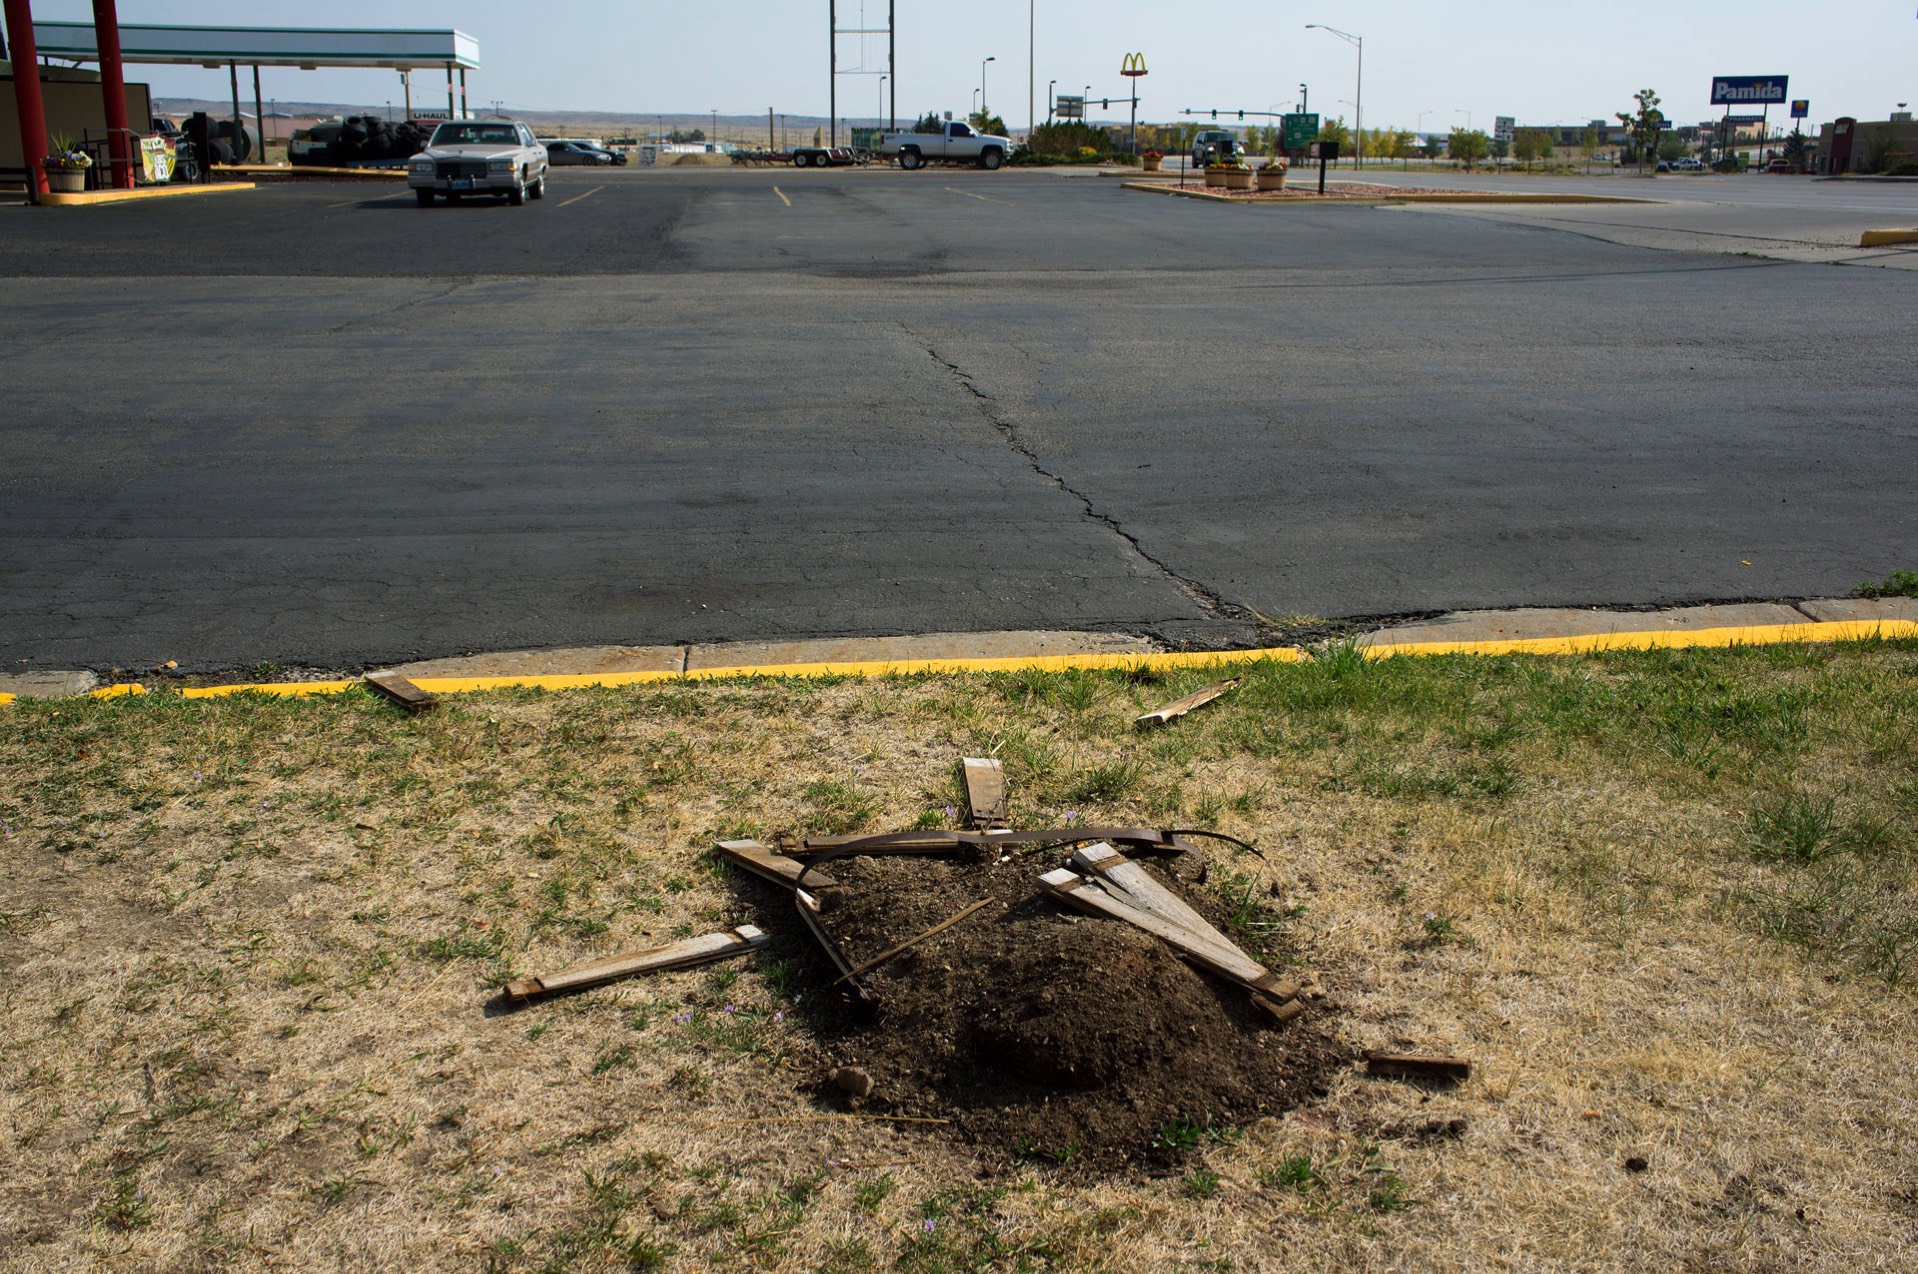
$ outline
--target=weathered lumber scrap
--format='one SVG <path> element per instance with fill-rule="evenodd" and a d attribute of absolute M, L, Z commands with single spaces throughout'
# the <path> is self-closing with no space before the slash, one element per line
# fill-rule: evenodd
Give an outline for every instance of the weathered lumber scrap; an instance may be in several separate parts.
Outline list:
<path fill-rule="evenodd" d="M 574 990 L 644 973 L 688 967 L 723 959 L 765 946 L 768 937 L 752 925 L 742 925 L 730 931 L 693 938 L 557 972 L 508 982 L 502 990 L 509 999 L 521 1000 L 565 990 Z"/>
<path fill-rule="evenodd" d="M 1039 878 L 1042 888 L 1050 895 L 1087 912 L 1127 922 L 1170 945 L 1188 961 L 1251 992 L 1255 1004 L 1283 1020 L 1296 1012 L 1278 1013 L 1287 1001 L 1295 1000 L 1300 989 L 1296 981 L 1277 975 L 1235 949 L 1227 950 L 1200 940 L 1185 928 L 1141 908 L 1066 868 L 1046 873 Z"/>
<path fill-rule="evenodd" d="M 802 887 L 794 890 L 796 907 L 801 920 L 824 949 L 842 976 L 835 982 L 849 982 L 862 1001 L 872 997 L 866 988 L 859 980 L 859 971 L 852 965 L 835 939 L 826 931 L 821 918 L 823 909 L 817 897 Z"/>
<path fill-rule="evenodd" d="M 428 711 L 437 708 L 439 701 L 435 695 L 422 689 L 405 676 L 393 671 L 383 671 L 364 674 L 362 682 L 381 696 L 396 704 L 410 714 Z"/>
<path fill-rule="evenodd" d="M 993 758 L 962 757 L 962 774 L 968 798 L 970 822 L 975 828 L 985 829 L 1005 828 L 1008 817 L 1008 801 L 1003 762 Z"/>
<path fill-rule="evenodd" d="M 752 874 L 788 888 L 797 888 L 800 874 L 806 865 L 801 861 L 784 855 L 758 841 L 747 839 L 715 842 L 715 849 L 726 859 Z M 806 875 L 807 886 L 817 889 L 835 888 L 837 882 L 824 872 L 814 871 Z"/>
<path fill-rule="evenodd" d="M 1148 728 L 1164 724 L 1222 696 L 1240 684 L 1243 678 L 1232 678 L 1204 688 L 1174 701 L 1156 710 L 1142 714 L 1134 719 L 1134 728 Z"/>
<path fill-rule="evenodd" d="M 1100 843 L 1081 848 L 1072 855 L 1071 863 L 1085 874 L 1098 877 L 1109 889 L 1140 908 L 1188 930 L 1196 940 L 1221 947 L 1242 956 L 1243 952 L 1228 938 L 1142 866 L 1127 859 L 1109 844 Z"/>
<path fill-rule="evenodd" d="M 1459 1081 L 1469 1078 L 1471 1067 L 1469 1059 L 1458 1057 L 1397 1054 L 1368 1050 L 1365 1055 L 1369 1071 L 1374 1074 Z"/>

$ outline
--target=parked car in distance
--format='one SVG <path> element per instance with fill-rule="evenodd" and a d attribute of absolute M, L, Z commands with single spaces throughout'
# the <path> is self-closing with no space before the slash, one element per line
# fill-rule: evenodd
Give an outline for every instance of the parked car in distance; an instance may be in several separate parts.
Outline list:
<path fill-rule="evenodd" d="M 545 143 L 546 152 L 550 163 L 556 166 L 582 165 L 587 166 L 605 166 L 615 163 L 614 156 L 609 152 L 574 141 L 554 141 Z"/>
<path fill-rule="evenodd" d="M 1677 159 L 1660 162 L 1657 166 L 1657 171 L 1664 172 L 1702 172 L 1707 170 L 1705 165 L 1698 159 L 1694 157 L 1684 157 Z"/>
<path fill-rule="evenodd" d="M 468 194 L 504 195 L 516 207 L 528 197 L 543 198 L 548 165 L 547 149 L 536 141 L 529 126 L 507 120 L 461 120 L 438 125 L 424 150 L 407 162 L 408 183 L 421 207 L 431 207 L 437 195 L 443 195 L 450 204 Z"/>
<path fill-rule="evenodd" d="M 1763 172 L 1770 174 L 1788 174 L 1794 171 L 1789 161 L 1783 158 L 1774 158 L 1765 165 Z"/>
<path fill-rule="evenodd" d="M 1193 140 L 1190 158 L 1193 167 L 1203 167 L 1209 164 L 1233 163 L 1243 157 L 1244 152 L 1237 136 L 1228 130 L 1211 129 L 1199 132 Z"/>

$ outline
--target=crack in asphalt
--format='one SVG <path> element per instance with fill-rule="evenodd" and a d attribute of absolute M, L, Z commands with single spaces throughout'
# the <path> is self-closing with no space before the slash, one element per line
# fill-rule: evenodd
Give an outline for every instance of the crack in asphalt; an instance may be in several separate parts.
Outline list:
<path fill-rule="evenodd" d="M 1197 580 L 1181 574 L 1146 549 L 1138 537 L 1128 531 L 1118 519 L 1097 509 L 1091 497 L 1070 484 L 1062 475 L 1046 468 L 1030 445 L 1021 436 L 1015 422 L 1001 414 L 996 398 L 982 390 L 967 371 L 938 352 L 933 343 L 901 322 L 901 330 L 970 395 L 982 418 L 996 430 L 1033 473 L 1079 503 L 1084 519 L 1108 529 L 1124 542 L 1129 551 L 1196 605 L 1206 618 L 1258 622 L 1257 613 L 1226 600 L 1215 590 Z"/>

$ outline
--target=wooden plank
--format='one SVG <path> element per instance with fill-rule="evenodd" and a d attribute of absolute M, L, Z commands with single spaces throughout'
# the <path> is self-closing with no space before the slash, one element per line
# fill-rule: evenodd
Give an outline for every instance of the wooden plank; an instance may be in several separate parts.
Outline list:
<path fill-rule="evenodd" d="M 707 963 L 759 948 L 767 943 L 766 935 L 754 926 L 744 924 L 730 931 L 698 937 L 571 968 L 558 973 L 511 981 L 502 989 L 509 998 L 519 1000 L 563 990 L 578 989 L 634 975 Z"/>
<path fill-rule="evenodd" d="M 748 872 L 774 883 L 796 889 L 799 876 L 805 865 L 799 860 L 788 857 L 755 840 L 716 841 L 715 848 L 724 857 Z M 819 889 L 835 888 L 838 883 L 824 872 L 815 871 L 806 875 L 807 886 Z"/>
<path fill-rule="evenodd" d="M 1008 805 L 1003 763 L 995 758 L 962 757 L 962 770 L 970 808 L 970 819 L 973 826 L 984 829 L 1002 828 L 1007 825 Z"/>
<path fill-rule="evenodd" d="M 1368 1050 L 1365 1055 L 1369 1071 L 1375 1074 L 1460 1081 L 1469 1078 L 1471 1067 L 1469 1059 L 1450 1056 L 1430 1056 L 1395 1054 Z"/>
<path fill-rule="evenodd" d="M 1079 849 L 1072 856 L 1071 863 L 1087 874 L 1098 877 L 1140 908 L 1189 931 L 1197 941 L 1219 946 L 1242 956 L 1243 952 L 1229 939 L 1143 867 L 1130 861 L 1108 844 L 1101 843 Z"/>
<path fill-rule="evenodd" d="M 857 979 L 857 973 L 838 944 L 826 931 L 821 920 L 822 911 L 819 900 L 804 888 L 798 888 L 794 893 L 797 909 L 802 921 L 824 949 L 842 976 L 837 981 L 850 981 L 853 988 L 862 1000 L 870 1000 L 870 993 Z"/>
<path fill-rule="evenodd" d="M 1174 701 L 1156 710 L 1142 714 L 1134 719 L 1134 728 L 1147 728 L 1164 724 L 1222 696 L 1240 684 L 1243 678 L 1233 678 L 1209 686 Z"/>
<path fill-rule="evenodd" d="M 1275 976 L 1268 969 L 1233 949 L 1230 953 L 1198 940 L 1187 930 L 1124 900 L 1066 868 L 1041 875 L 1040 882 L 1047 893 L 1089 912 L 1125 921 L 1169 944 L 1194 963 L 1260 993 L 1284 999 L 1297 994 L 1297 986 Z M 1289 985 L 1289 994 L 1278 996 Z"/>
<path fill-rule="evenodd" d="M 406 677 L 396 672 L 385 671 L 365 674 L 362 680 L 365 685 L 410 713 L 419 713 L 435 709 L 439 702 L 436 696 L 423 690 Z"/>
<path fill-rule="evenodd" d="M 987 898 L 977 901 L 943 921 L 857 966 L 837 980 L 834 985 L 847 979 L 867 973 L 924 941 L 950 928 L 990 905 L 993 899 Z"/>

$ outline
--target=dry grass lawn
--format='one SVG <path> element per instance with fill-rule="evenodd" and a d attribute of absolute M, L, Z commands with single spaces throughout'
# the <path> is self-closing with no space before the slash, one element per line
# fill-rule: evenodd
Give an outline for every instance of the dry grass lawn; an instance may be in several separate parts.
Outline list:
<path fill-rule="evenodd" d="M 1128 718 L 1204 682 L 1205 675 L 1021 674 L 807 682 L 737 681 L 581 692 L 469 694 L 415 719 L 361 693 L 307 700 L 138 698 L 17 704 L 0 710 L 0 1265 L 8 1269 L 984 1270 L 1910 1270 L 1918 1244 L 1918 1020 L 1918 642 L 1369 664 L 1338 647 L 1315 664 L 1254 667 L 1238 691 L 1161 732 L 1134 735 Z M 954 824 L 956 756 L 1005 758 L 1016 820 L 1208 825 L 1257 842 L 1267 856 L 1231 864 L 1276 889 L 1300 965 L 1324 990 L 1313 1019 L 1351 1045 L 1466 1053 L 1476 1073 L 1457 1089 L 1341 1074 L 1320 1104 L 1208 1137 L 1178 1171 L 1110 1176 L 949 1142 L 937 1127 L 847 1116 L 811 1094 L 827 1055 L 811 1028 L 823 992 L 801 935 L 786 924 L 765 957 L 637 980 L 507 1014 L 486 1007 L 505 978 L 754 918 L 742 888 L 706 852 L 714 837 Z"/>

